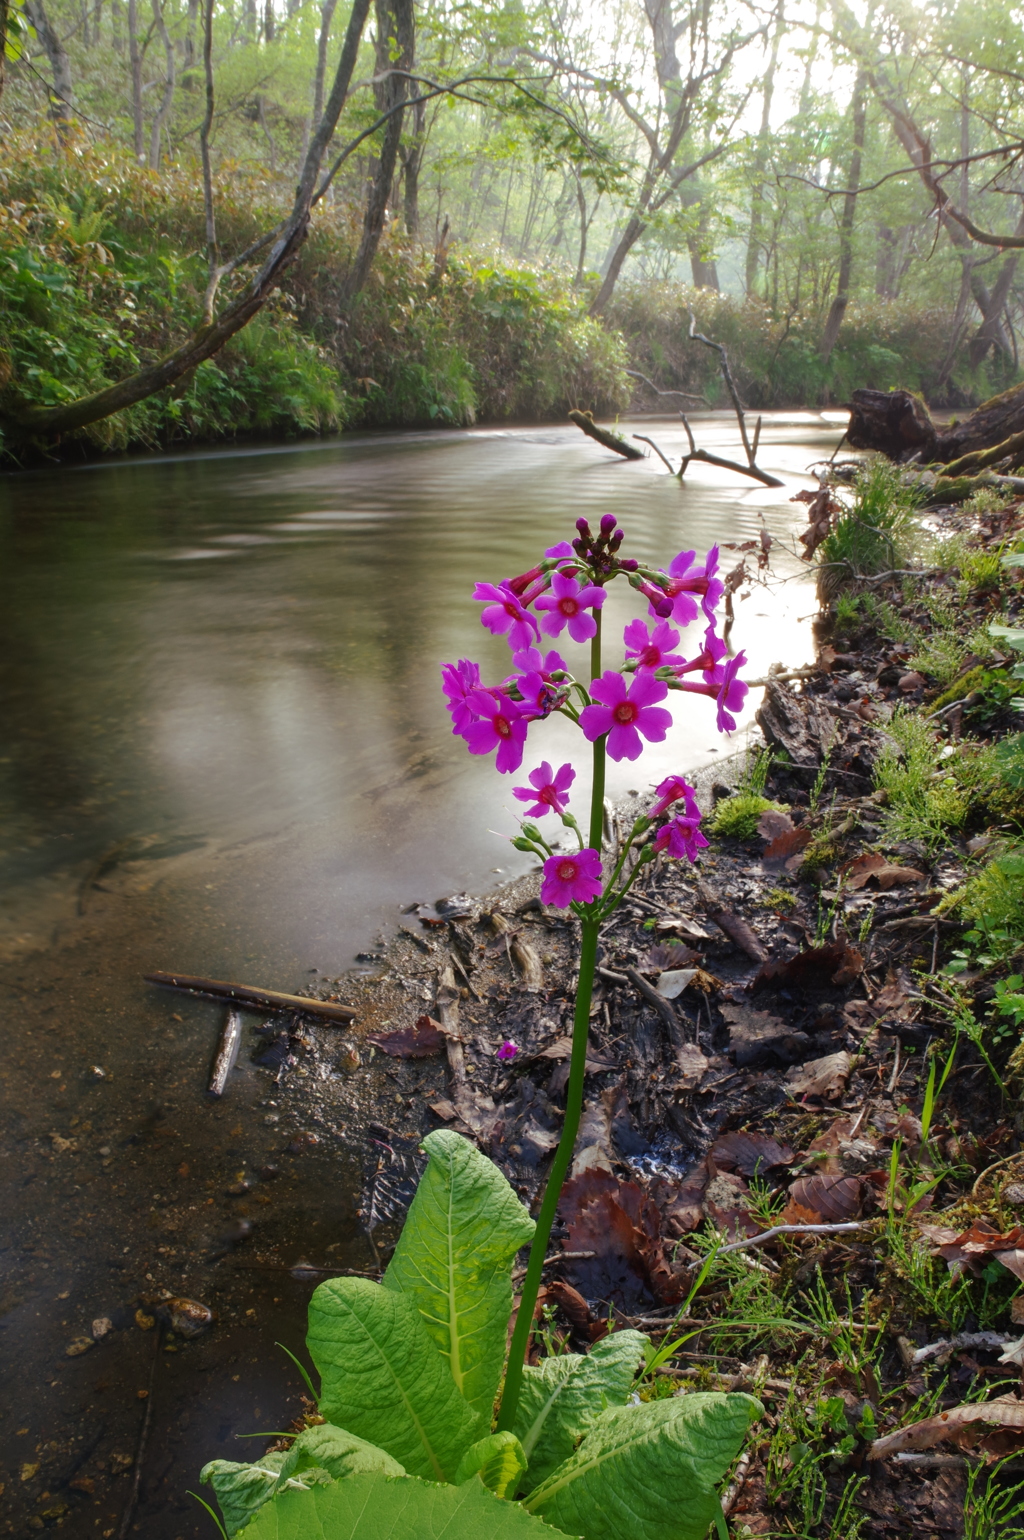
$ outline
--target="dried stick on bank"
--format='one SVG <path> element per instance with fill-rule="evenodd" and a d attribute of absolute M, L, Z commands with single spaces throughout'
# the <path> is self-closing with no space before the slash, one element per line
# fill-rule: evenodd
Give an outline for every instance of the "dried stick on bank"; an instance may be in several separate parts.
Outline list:
<path fill-rule="evenodd" d="M 158 972 L 145 975 L 146 981 L 194 993 L 231 999 L 240 1006 L 275 1011 L 287 1010 L 348 1024 L 358 1013 L 350 1007 L 341 1004 L 201 977 Z"/>

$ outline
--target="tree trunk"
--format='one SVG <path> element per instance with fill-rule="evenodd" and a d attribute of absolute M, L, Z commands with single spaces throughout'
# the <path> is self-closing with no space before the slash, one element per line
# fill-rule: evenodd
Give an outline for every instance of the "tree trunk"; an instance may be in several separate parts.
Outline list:
<path fill-rule="evenodd" d="M 393 183 L 401 138 L 403 110 L 392 112 L 384 128 L 380 154 L 368 195 L 361 240 L 354 262 L 342 285 L 342 299 L 350 303 L 365 286 L 383 231 Z M 410 70 L 414 54 L 413 0 L 376 0 L 377 24 L 377 70 L 381 75 L 390 68 Z M 379 110 L 383 113 L 401 104 L 408 95 L 405 76 L 392 73 L 375 90 Z M 390 57 L 395 50 L 398 57 Z"/>
<path fill-rule="evenodd" d="M 420 227 L 419 192 L 419 179 L 425 148 L 426 118 L 426 103 L 419 101 L 413 106 L 413 135 L 408 145 L 400 147 L 403 170 L 403 210 L 406 233 L 412 239 L 418 239 Z"/>
<path fill-rule="evenodd" d="M 751 193 L 751 210 L 745 264 L 745 292 L 748 298 L 756 295 L 758 271 L 760 264 L 765 197 L 764 192 L 764 178 L 767 166 L 770 134 L 770 117 L 780 42 L 784 26 L 783 10 L 781 4 L 767 70 L 764 79 L 761 122 L 754 162 L 754 177 Z"/>
<path fill-rule="evenodd" d="M 610 300 L 622 268 L 630 251 L 646 227 L 646 222 L 635 212 L 630 217 L 613 251 L 597 294 L 591 304 L 589 313 L 594 316 L 602 315 Z"/>
<path fill-rule="evenodd" d="M 144 130 L 142 96 L 142 55 L 139 44 L 138 27 L 137 0 L 127 0 L 128 30 L 131 81 L 132 87 L 133 146 L 136 159 L 141 163 L 144 159 Z"/>
<path fill-rule="evenodd" d="M 9 0 L 0 0 L 0 101 L 1 103 L 6 81 L 5 71 L 9 16 Z"/>
<path fill-rule="evenodd" d="M 159 170 L 161 137 L 171 112 L 175 82 L 175 63 L 173 46 L 163 17 L 162 0 L 152 0 L 154 23 L 164 47 L 166 66 L 165 85 L 160 107 L 152 123 L 149 157 L 149 167 L 153 170 Z"/>
<path fill-rule="evenodd" d="M 50 91 L 50 112 L 60 144 L 66 145 L 69 139 L 73 115 L 73 94 L 70 62 L 62 41 L 47 16 L 43 0 L 26 0 L 26 13 L 46 53 L 53 77 L 53 85 Z"/>
<path fill-rule="evenodd" d="M 865 75 L 861 69 L 857 71 L 851 104 L 853 133 L 847 188 L 840 224 L 840 260 L 836 294 L 831 305 L 822 337 L 821 351 L 823 362 L 827 362 L 831 355 L 848 305 L 853 261 L 853 231 L 866 129 Z"/>
<path fill-rule="evenodd" d="M 938 429 L 920 398 L 905 390 L 886 392 L 865 389 L 853 391 L 847 440 L 854 449 L 874 450 L 899 463 L 919 454 L 920 462 L 948 464 L 969 455 L 979 455 L 1005 444 L 1014 464 L 1021 464 L 1024 451 L 1008 442 L 1024 432 L 1024 385 L 1019 385 L 987 401 L 954 426 Z"/>
<path fill-rule="evenodd" d="M 6 412 L 7 419 L 33 437 L 61 435 L 103 419 L 166 388 L 213 355 L 261 310 L 307 237 L 310 213 L 324 154 L 336 128 L 352 76 L 370 0 L 354 0 L 332 89 L 304 162 L 291 211 L 254 280 L 213 322 L 198 327 L 175 352 L 117 383 L 80 400 L 55 407 L 32 407 Z"/>
<path fill-rule="evenodd" d="M 195 44 L 196 30 L 200 9 L 200 0 L 188 0 L 187 21 L 183 47 L 181 85 L 183 89 L 190 91 L 195 90 L 195 80 L 193 74 L 196 64 L 196 53 Z"/>

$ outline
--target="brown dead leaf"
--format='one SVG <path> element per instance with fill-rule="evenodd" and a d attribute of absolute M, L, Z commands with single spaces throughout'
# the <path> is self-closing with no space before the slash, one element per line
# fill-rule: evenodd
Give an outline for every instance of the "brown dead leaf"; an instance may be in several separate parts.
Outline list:
<path fill-rule="evenodd" d="M 450 1122 L 458 1118 L 458 1111 L 450 1100 L 443 1098 L 428 1104 L 429 1108 L 433 1112 L 445 1122 Z"/>
<path fill-rule="evenodd" d="M 939 1226 L 923 1224 L 919 1225 L 920 1233 L 933 1243 L 934 1253 L 943 1257 L 952 1273 L 958 1275 L 968 1270 L 977 1275 L 981 1275 L 983 1258 L 992 1256 L 1017 1277 L 1024 1279 L 1024 1229 L 1017 1225 L 1009 1232 L 1001 1233 L 986 1221 L 977 1219 L 967 1230 L 960 1232 Z"/>
<path fill-rule="evenodd" d="M 811 493 L 807 488 L 790 500 L 808 503 L 808 526 L 799 538 L 804 548 L 803 559 L 810 560 L 817 548 L 830 532 L 833 515 L 841 510 L 841 505 L 832 497 L 830 489 L 826 486 L 822 486 L 817 493 Z"/>
<path fill-rule="evenodd" d="M 762 814 L 757 825 L 757 833 L 767 841 L 773 841 L 783 835 L 794 831 L 795 826 L 789 814 L 779 809 L 769 808 Z"/>
<path fill-rule="evenodd" d="M 710 917 L 729 938 L 743 951 L 755 961 L 764 962 L 768 955 L 764 947 L 751 928 L 742 918 L 726 910 L 715 909 L 708 912 Z"/>
<path fill-rule="evenodd" d="M 794 1157 L 793 1151 L 769 1136 L 755 1132 L 735 1131 L 719 1137 L 711 1147 L 710 1153 L 717 1166 L 727 1169 L 737 1169 L 748 1175 L 762 1174 L 775 1167 L 788 1164 Z"/>
<path fill-rule="evenodd" d="M 811 842 L 812 836 L 810 831 L 805 828 L 794 828 L 772 840 L 761 855 L 761 864 L 767 870 L 779 870 L 794 871 L 802 864 L 804 851 Z"/>
<path fill-rule="evenodd" d="M 597 1319 L 587 1302 L 579 1292 L 564 1280 L 552 1279 L 545 1287 L 546 1300 L 561 1309 L 574 1331 L 592 1341 L 598 1340 L 607 1334 L 608 1328 L 607 1321 Z"/>
<path fill-rule="evenodd" d="M 445 1034 L 441 1023 L 424 1014 L 417 1018 L 413 1026 L 386 1033 L 368 1034 L 366 1040 L 388 1055 L 405 1059 L 426 1057 L 440 1052 L 445 1043 Z"/>
<path fill-rule="evenodd" d="M 830 985 L 838 987 L 851 982 L 863 972 L 864 962 L 862 954 L 847 943 L 842 941 L 807 949 L 784 962 L 767 963 L 756 976 L 751 987 L 755 989 L 763 986 L 814 989 Z"/>
<path fill-rule="evenodd" d="M 839 1223 L 858 1217 L 861 1211 L 863 1196 L 862 1186 L 859 1178 L 818 1173 L 812 1176 L 797 1179 L 789 1188 L 789 1199 L 779 1222 L 788 1224 L 809 1223 Z"/>
<path fill-rule="evenodd" d="M 876 881 L 880 889 L 887 890 L 898 884 L 905 884 L 924 880 L 925 874 L 915 869 L 890 863 L 884 856 L 876 853 L 864 853 L 840 868 L 839 874 L 846 878 L 846 885 L 853 890 L 863 889 L 869 881 Z"/>
<path fill-rule="evenodd" d="M 680 942 L 670 942 L 654 946 L 639 963 L 639 971 L 643 973 L 654 973 L 669 969 L 685 968 L 699 962 L 701 958 L 700 953 Z"/>
<path fill-rule="evenodd" d="M 749 1067 L 774 1061 L 789 1064 L 800 1061 L 811 1049 L 810 1038 L 804 1033 L 793 1029 L 772 1012 L 755 1010 L 751 1007 L 730 1002 L 721 1004 L 721 1011 L 729 1030 L 729 1052 L 738 1067 Z"/>
<path fill-rule="evenodd" d="M 876 1439 L 870 1446 L 867 1453 L 868 1460 L 878 1460 L 904 1451 L 928 1449 L 945 1440 L 953 1439 L 963 1447 L 980 1440 L 985 1428 L 994 1426 L 1013 1431 L 1020 1435 L 1020 1442 L 1024 1442 L 1024 1402 L 1008 1396 L 985 1402 L 965 1403 Z"/>
<path fill-rule="evenodd" d="M 694 1044 L 682 1044 L 674 1049 L 674 1057 L 679 1074 L 676 1084 L 676 1088 L 683 1091 L 692 1090 L 699 1086 L 708 1068 L 708 1060 L 704 1053 Z"/>
<path fill-rule="evenodd" d="M 665 1255 L 658 1210 L 650 1196 L 635 1182 L 622 1182 L 604 1169 L 586 1170 L 565 1184 L 558 1207 L 567 1224 L 565 1250 L 593 1250 L 595 1257 L 573 1263 L 573 1273 L 587 1298 L 609 1300 L 627 1307 L 653 1299 L 665 1304 L 676 1304 L 684 1292 L 686 1274 L 673 1274 Z"/>
<path fill-rule="evenodd" d="M 849 1052 L 842 1050 L 838 1052 L 793 1068 L 787 1072 L 785 1079 L 790 1094 L 795 1098 L 833 1099 L 842 1093 L 850 1072 L 853 1060 Z"/>

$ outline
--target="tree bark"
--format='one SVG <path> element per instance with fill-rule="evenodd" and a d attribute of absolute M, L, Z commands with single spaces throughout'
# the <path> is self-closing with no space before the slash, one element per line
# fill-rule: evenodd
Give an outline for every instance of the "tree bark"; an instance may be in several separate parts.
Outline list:
<path fill-rule="evenodd" d="M 26 0 L 26 13 L 46 53 L 53 77 L 53 85 L 50 91 L 50 114 L 60 143 L 65 146 L 69 141 L 73 116 L 73 93 L 70 61 L 60 37 L 47 16 L 43 0 Z"/>
<path fill-rule="evenodd" d="M 0 0 L 0 103 L 2 101 L 6 80 L 6 52 L 9 23 L 9 0 Z"/>
<path fill-rule="evenodd" d="M 392 111 L 384 128 L 380 154 L 368 195 L 361 239 L 353 264 L 342 285 L 342 300 L 350 303 L 365 286 L 383 231 L 394 178 L 400 144 L 404 111 Z M 377 28 L 377 72 L 382 75 L 389 70 L 410 70 L 414 54 L 414 31 L 413 0 L 376 0 Z M 375 90 L 378 108 L 382 113 L 399 106 L 407 96 L 407 81 L 402 74 L 390 73 Z M 398 58 L 391 58 L 393 47 Z"/>
<path fill-rule="evenodd" d="M 853 233 L 866 129 L 866 80 L 863 70 L 858 70 L 852 95 L 852 146 L 846 193 L 840 223 L 840 259 L 836 293 L 829 311 L 822 338 L 821 351 L 823 362 L 829 361 L 848 305 L 853 262 Z"/>
<path fill-rule="evenodd" d="M 956 425 L 943 429 L 936 427 L 922 399 L 905 390 L 886 392 L 865 389 L 853 391 L 847 439 L 852 448 L 878 451 L 898 463 L 918 455 L 922 463 L 949 464 L 1005 445 L 1004 455 L 986 458 L 985 463 L 1011 455 L 1015 465 L 1020 463 L 1024 441 L 1012 442 L 1024 433 L 1024 385 L 1019 385 L 987 401 Z"/>
<path fill-rule="evenodd" d="M 127 0 L 130 69 L 132 90 L 133 146 L 136 159 L 141 163 L 144 159 L 144 129 L 142 95 L 142 53 L 139 46 L 137 0 Z"/>
<path fill-rule="evenodd" d="M 154 23 L 164 47 L 166 67 L 164 91 L 160 106 L 152 124 L 149 157 L 149 165 L 151 170 L 158 170 L 160 163 L 160 147 L 162 134 L 171 112 L 175 82 L 175 63 L 173 46 L 165 22 L 163 14 L 162 0 L 152 0 Z"/>
<path fill-rule="evenodd" d="M 419 192 L 419 179 L 425 147 L 426 127 L 426 104 L 419 100 L 413 107 L 413 134 L 408 144 L 400 148 L 403 170 L 403 215 L 407 235 L 413 239 L 418 239 L 420 227 Z"/>
<path fill-rule="evenodd" d="M 767 166 L 770 130 L 770 117 L 780 42 L 784 27 L 783 9 L 780 5 L 768 66 L 764 79 L 761 122 L 754 161 L 754 179 L 751 191 L 751 208 L 745 265 L 745 294 L 753 298 L 757 292 L 757 281 L 761 252 L 761 238 L 764 220 L 764 178 Z"/>
<path fill-rule="evenodd" d="M 7 411 L 6 418 L 34 437 L 67 433 L 103 419 L 160 391 L 212 356 L 262 308 L 307 237 L 311 207 L 324 154 L 333 135 L 350 84 L 370 0 L 354 0 L 331 92 L 304 161 L 291 212 L 254 281 L 211 322 L 200 326 L 174 352 L 129 377 L 77 401 L 54 407 L 32 407 Z"/>

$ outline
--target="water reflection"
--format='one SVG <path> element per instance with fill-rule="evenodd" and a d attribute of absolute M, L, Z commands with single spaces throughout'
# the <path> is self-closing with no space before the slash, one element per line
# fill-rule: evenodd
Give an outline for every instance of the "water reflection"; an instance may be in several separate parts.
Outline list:
<path fill-rule="evenodd" d="M 488 830 L 512 831 L 510 783 L 452 739 L 438 686 L 438 659 L 473 655 L 495 679 L 507 670 L 507 648 L 479 628 L 471 584 L 519 572 L 584 514 L 615 513 L 628 532 L 625 552 L 659 565 L 680 548 L 756 538 L 762 515 L 773 534 L 786 537 L 803 515 L 788 502 L 810 460 L 830 453 L 840 430 L 810 415 L 771 420 L 762 434 L 761 463 L 788 479 L 783 491 L 768 491 L 708 467 L 694 465 L 682 489 L 656 461 L 621 464 L 570 429 L 381 436 L 283 448 L 165 457 L 11 477 L 3 486 L 3 746 L 0 758 L 1 871 L 10 913 L 39 881 L 78 880 L 82 869 L 120 841 L 172 837 L 204 842 L 190 869 L 176 869 L 183 896 L 217 886 L 217 913 L 237 936 L 259 936 L 269 967 L 341 966 L 396 903 L 486 882 L 521 859 Z M 798 663 L 810 654 L 809 628 L 797 621 L 813 607 L 806 585 L 793 583 L 740 604 L 734 639 L 763 669 L 776 658 Z M 637 766 L 613 766 L 610 794 L 721 753 L 710 701 L 673 697 L 675 727 Z M 167 966 L 230 968 L 232 943 L 199 925 L 168 942 Z M 560 719 L 533 730 L 524 769 L 578 749 L 570 724 Z M 605 611 L 611 639 L 636 610 L 635 594 L 619 583 Z M 702 443 L 734 453 L 735 425 L 718 420 L 701 426 Z M 669 455 L 682 452 L 682 429 L 645 423 Z"/>

